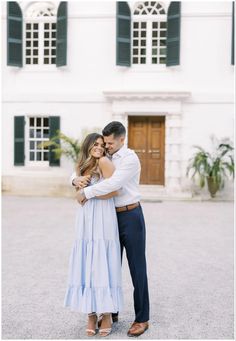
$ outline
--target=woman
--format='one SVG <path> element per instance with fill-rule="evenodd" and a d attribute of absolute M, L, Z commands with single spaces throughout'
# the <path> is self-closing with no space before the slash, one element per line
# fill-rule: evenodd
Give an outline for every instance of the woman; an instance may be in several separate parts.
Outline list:
<path fill-rule="evenodd" d="M 122 307 L 121 272 L 121 260 L 118 227 L 114 202 L 112 197 L 118 194 L 116 191 L 109 194 L 88 200 L 83 206 L 78 206 L 76 222 L 76 239 L 71 253 L 69 265 L 69 280 L 64 302 L 64 306 L 68 306 L 73 310 L 79 311 L 88 314 L 88 323 L 86 331 L 88 336 L 96 335 L 97 314 L 103 314 L 99 334 L 106 337 L 111 331 L 111 313 L 121 311 Z M 115 169 L 111 161 L 105 156 L 105 152 L 103 136 L 96 133 L 92 133 L 87 136 L 82 144 L 80 157 L 77 167 L 77 176 L 90 176 L 91 180 L 90 183 L 93 184 L 111 176 Z"/>

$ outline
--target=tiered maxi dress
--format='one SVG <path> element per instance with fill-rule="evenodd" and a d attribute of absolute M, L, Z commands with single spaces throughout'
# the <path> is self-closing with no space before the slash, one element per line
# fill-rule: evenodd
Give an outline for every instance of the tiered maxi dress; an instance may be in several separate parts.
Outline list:
<path fill-rule="evenodd" d="M 107 199 L 102 199 L 92 198 L 85 203 L 84 206 L 78 205 L 76 220 L 76 237 L 72 249 L 69 261 L 69 265 L 68 284 L 64 300 L 64 307 L 70 307 L 71 310 L 86 313 L 97 312 L 95 313 L 117 312 L 122 310 L 123 303 L 123 299 L 121 283 L 121 259 L 119 237 L 118 226 L 114 202 L 113 198 Z M 104 179 L 97 180 L 93 177 L 90 184 L 94 184 Z"/>

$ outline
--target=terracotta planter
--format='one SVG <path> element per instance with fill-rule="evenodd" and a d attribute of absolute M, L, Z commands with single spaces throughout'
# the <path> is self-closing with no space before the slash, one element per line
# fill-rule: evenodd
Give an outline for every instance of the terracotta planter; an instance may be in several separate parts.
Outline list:
<path fill-rule="evenodd" d="M 214 182 L 212 177 L 208 177 L 207 179 L 208 189 L 212 198 L 214 198 L 216 193 L 219 189 L 219 184 L 215 182 Z"/>

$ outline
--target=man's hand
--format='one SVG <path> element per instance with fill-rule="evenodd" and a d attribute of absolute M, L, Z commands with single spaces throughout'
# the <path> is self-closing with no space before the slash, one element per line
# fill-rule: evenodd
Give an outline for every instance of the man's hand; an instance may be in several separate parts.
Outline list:
<path fill-rule="evenodd" d="M 86 187 L 89 183 L 91 179 L 91 175 L 88 175 L 84 176 L 76 177 L 73 181 L 73 185 L 74 185 L 76 189 L 80 189 Z"/>
<path fill-rule="evenodd" d="M 88 199 L 85 197 L 83 189 L 79 190 L 78 190 L 76 194 L 76 198 L 79 203 L 83 206 Z"/>

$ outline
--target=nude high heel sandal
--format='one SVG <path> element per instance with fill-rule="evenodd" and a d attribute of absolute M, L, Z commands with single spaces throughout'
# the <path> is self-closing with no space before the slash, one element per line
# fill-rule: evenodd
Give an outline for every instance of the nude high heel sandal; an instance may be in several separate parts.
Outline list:
<path fill-rule="evenodd" d="M 103 337 L 105 337 L 109 335 L 111 333 L 112 329 L 111 327 L 107 328 L 103 328 L 103 321 L 104 323 L 103 319 L 101 322 L 101 326 L 99 330 L 99 335 Z M 110 313 L 106 313 L 106 315 L 104 312 L 103 317 L 105 316 L 109 316 L 110 322 L 110 326 L 112 326 L 112 322 L 111 315 Z"/>
<path fill-rule="evenodd" d="M 94 329 L 88 329 L 87 327 L 86 332 L 87 336 L 88 336 L 90 337 L 95 335 L 96 333 L 97 319 L 98 321 L 96 313 L 91 313 L 87 315 L 89 316 L 88 317 L 92 316 L 96 316 L 96 318 L 94 320 Z"/>

